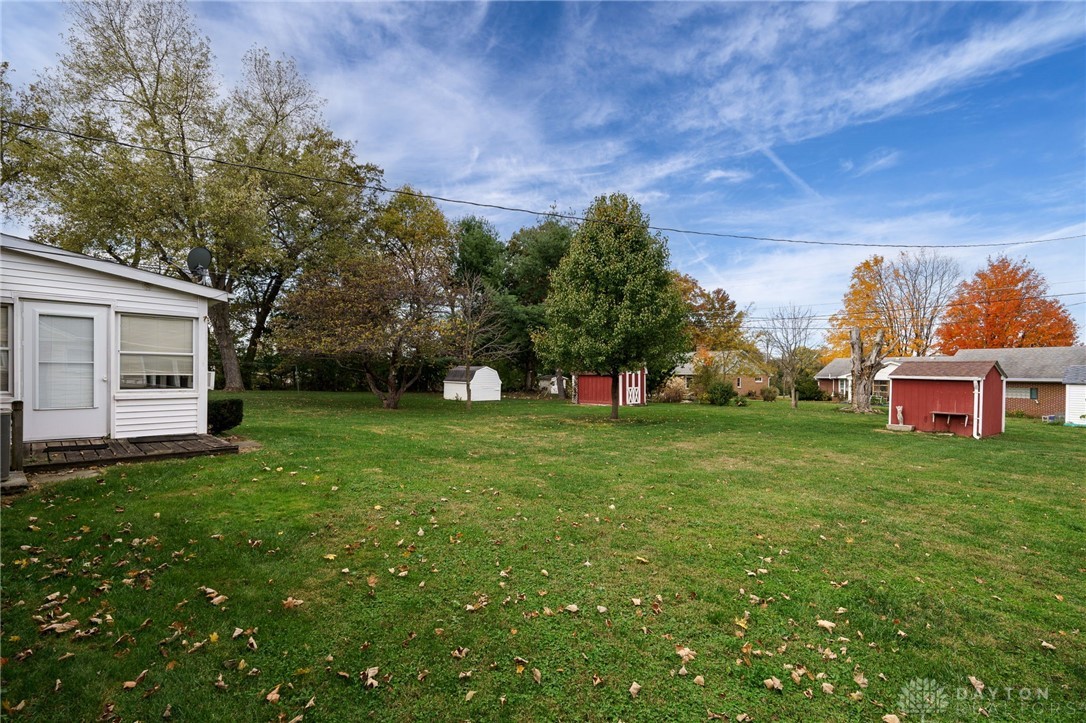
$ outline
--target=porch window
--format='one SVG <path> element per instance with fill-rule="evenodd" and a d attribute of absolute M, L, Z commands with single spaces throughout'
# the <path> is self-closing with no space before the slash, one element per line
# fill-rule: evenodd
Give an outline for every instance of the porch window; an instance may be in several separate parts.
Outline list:
<path fill-rule="evenodd" d="M 11 378 L 10 352 L 11 342 L 10 338 L 11 320 L 11 305 L 1 305 L 0 310 L 0 392 L 6 393 L 11 391 Z"/>
<path fill-rule="evenodd" d="M 120 319 L 120 389 L 192 389 L 194 378 L 194 320 L 187 318 L 122 315 Z"/>

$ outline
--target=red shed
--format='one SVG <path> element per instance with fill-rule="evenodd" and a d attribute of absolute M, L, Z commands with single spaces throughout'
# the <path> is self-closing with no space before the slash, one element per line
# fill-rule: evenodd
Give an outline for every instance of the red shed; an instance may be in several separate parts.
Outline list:
<path fill-rule="evenodd" d="M 611 396 L 612 376 L 588 373 L 574 375 L 576 393 L 575 402 L 579 404 L 594 405 L 611 405 Z M 645 405 L 646 401 L 647 370 L 643 368 L 637 371 L 619 372 L 619 406 Z"/>
<path fill-rule="evenodd" d="M 913 426 L 916 430 L 932 432 L 949 432 L 978 439 L 1002 433 L 1005 429 L 1004 406 L 1006 375 L 997 361 L 917 361 L 904 361 L 889 375 L 890 387 L 889 422 Z"/>

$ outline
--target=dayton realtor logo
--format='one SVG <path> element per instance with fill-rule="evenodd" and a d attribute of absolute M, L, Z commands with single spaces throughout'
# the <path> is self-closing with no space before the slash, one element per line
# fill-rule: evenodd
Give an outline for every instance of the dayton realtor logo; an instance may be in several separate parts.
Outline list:
<path fill-rule="evenodd" d="M 936 716 L 946 713 L 954 716 L 971 714 L 977 712 L 976 705 L 981 704 L 980 711 L 986 715 L 996 708 L 1009 706 L 1028 707 L 1032 715 L 1066 708 L 1066 704 L 1050 702 L 1048 688 L 991 687 L 970 676 L 970 685 L 948 689 L 934 680 L 925 678 L 915 678 L 906 683 L 901 690 L 897 702 L 899 710 L 924 722 L 927 716 Z M 1078 712 L 1086 711 L 1086 704 L 1071 706 Z"/>

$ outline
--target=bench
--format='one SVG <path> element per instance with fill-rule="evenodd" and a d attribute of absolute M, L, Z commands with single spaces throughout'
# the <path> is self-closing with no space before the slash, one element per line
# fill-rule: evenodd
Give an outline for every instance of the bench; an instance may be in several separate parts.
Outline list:
<path fill-rule="evenodd" d="M 935 423 L 937 417 L 945 416 L 947 425 L 950 426 L 952 417 L 963 417 L 963 426 L 968 427 L 969 423 L 970 413 L 960 412 L 932 411 L 932 422 Z"/>

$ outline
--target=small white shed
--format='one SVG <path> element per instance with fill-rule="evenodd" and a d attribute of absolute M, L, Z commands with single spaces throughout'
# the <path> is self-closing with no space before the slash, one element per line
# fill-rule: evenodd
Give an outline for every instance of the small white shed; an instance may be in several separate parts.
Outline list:
<path fill-rule="evenodd" d="M 1065 426 L 1086 426 L 1086 365 L 1072 365 L 1067 368 L 1063 380 L 1065 388 Z"/>
<path fill-rule="evenodd" d="M 3 234 L 0 238 L 0 404 L 7 411 L 13 401 L 23 401 L 25 442 L 87 438 L 126 438 L 207 433 L 208 305 L 229 301 L 226 292 Z"/>
<path fill-rule="evenodd" d="M 501 401 L 501 380 L 496 370 L 487 366 L 471 366 L 470 370 L 465 366 L 458 366 L 451 368 L 444 380 L 444 400 L 467 401 L 467 384 L 471 383 L 471 402 L 482 401 Z"/>

